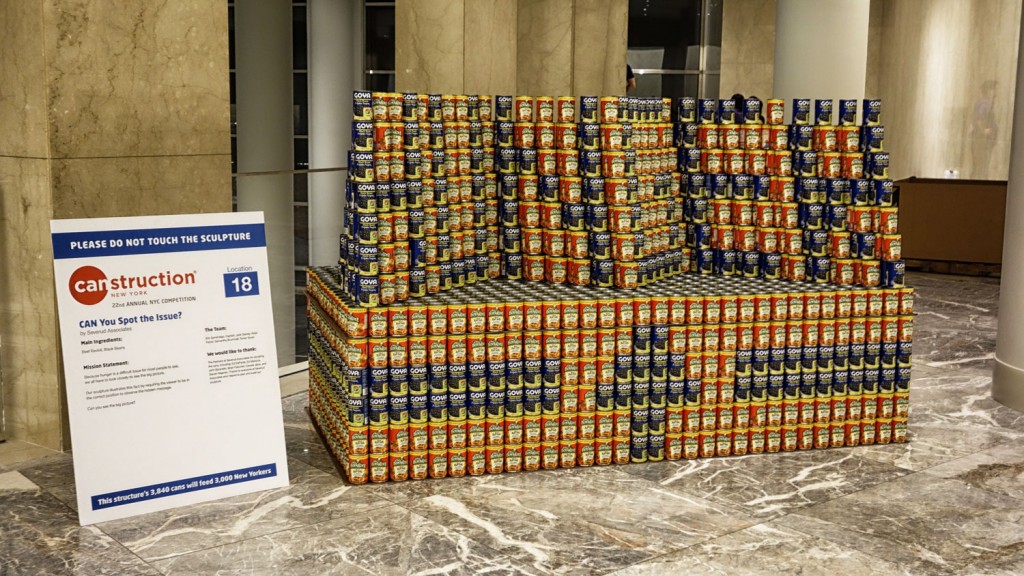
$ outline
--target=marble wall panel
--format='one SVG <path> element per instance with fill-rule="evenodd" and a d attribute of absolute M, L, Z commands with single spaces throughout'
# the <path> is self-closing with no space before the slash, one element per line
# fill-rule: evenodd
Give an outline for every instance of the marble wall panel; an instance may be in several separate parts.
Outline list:
<path fill-rule="evenodd" d="M 43 0 L 42 39 L 46 57 L 45 77 L 48 88 L 49 134 L 52 156 L 58 158 L 230 153 L 227 9 L 225 3 L 206 0 L 150 1 L 122 3 L 99 0 Z"/>
<path fill-rule="evenodd" d="M 49 221 L 52 211 L 49 183 L 49 160 L 0 157 L 0 259 L 5 269 L 0 276 L 0 330 L 5 410 L 8 436 L 56 450 L 63 449 L 62 432 L 61 376 L 54 295 L 52 253 L 49 235 Z"/>
<path fill-rule="evenodd" d="M 776 12 L 776 0 L 723 0 L 720 94 L 726 98 L 737 92 L 748 96 L 755 95 L 764 100 L 772 96 L 775 44 Z"/>
<path fill-rule="evenodd" d="M 886 144 L 892 156 L 891 175 L 897 179 L 912 176 L 942 178 L 947 169 L 958 171 L 960 179 L 1006 180 L 1008 173 L 1010 144 L 1021 4 L 1019 0 L 978 0 L 971 2 L 952 0 L 884 0 L 878 95 L 883 99 L 883 121 L 886 126 Z"/>
<path fill-rule="evenodd" d="M 396 44 L 396 90 L 401 91 L 441 93 L 465 93 L 463 77 L 465 45 L 464 9 L 465 0 L 404 0 L 396 4 L 395 24 Z"/>
<path fill-rule="evenodd" d="M 213 212 L 231 212 L 230 182 L 230 155 L 211 155 L 207 156 L 174 156 L 76 159 L 54 160 L 52 166 L 53 218 L 81 218 Z"/>
<path fill-rule="evenodd" d="M 879 89 L 881 61 L 881 51 L 884 7 L 884 0 L 870 0 L 868 31 L 868 47 L 865 86 L 865 98 L 879 98 Z"/>
<path fill-rule="evenodd" d="M 574 0 L 520 0 L 518 5 L 517 64 L 516 93 L 535 96 L 572 95 L 573 83 L 573 32 Z"/>
<path fill-rule="evenodd" d="M 465 4 L 464 20 L 465 38 L 464 69 L 464 91 L 470 94 L 507 95 L 516 94 L 517 34 L 517 0 L 471 0 Z"/>
<path fill-rule="evenodd" d="M 48 154 L 45 81 L 42 44 L 38 41 L 40 28 L 42 24 L 41 2 L 18 1 L 0 3 L 0 99 L 0 156 L 43 158 Z"/>
<path fill-rule="evenodd" d="M 575 0 L 573 24 L 573 78 L 572 95 L 613 95 L 625 93 L 625 80 L 628 20 L 628 3 L 620 0 Z"/>

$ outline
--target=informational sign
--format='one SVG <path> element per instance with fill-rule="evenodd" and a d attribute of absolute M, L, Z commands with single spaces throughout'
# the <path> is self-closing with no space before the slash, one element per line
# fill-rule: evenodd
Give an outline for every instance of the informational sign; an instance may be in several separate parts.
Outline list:
<path fill-rule="evenodd" d="M 263 218 L 261 212 L 51 221 L 55 279 L 80 520 L 83 525 L 288 485 L 288 479 Z"/>

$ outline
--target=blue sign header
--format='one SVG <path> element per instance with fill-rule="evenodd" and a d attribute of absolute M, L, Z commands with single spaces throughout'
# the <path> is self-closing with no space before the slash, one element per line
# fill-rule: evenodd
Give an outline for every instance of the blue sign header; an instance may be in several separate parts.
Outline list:
<path fill-rule="evenodd" d="M 55 260 L 65 259 L 197 251 L 266 247 L 265 230 L 263 224 L 240 224 L 209 226 L 55 233 L 51 235 Z"/>

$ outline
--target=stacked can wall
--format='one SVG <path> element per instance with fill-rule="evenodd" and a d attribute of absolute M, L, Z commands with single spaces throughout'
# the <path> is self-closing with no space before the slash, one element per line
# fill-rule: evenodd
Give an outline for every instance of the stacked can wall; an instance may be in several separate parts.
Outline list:
<path fill-rule="evenodd" d="M 841 101 L 839 126 L 833 126 L 824 100 L 810 117 L 808 101 L 799 101 L 794 125 L 782 126 L 783 103 L 768 100 L 764 123 L 757 99 L 734 110 L 731 101 L 679 101 L 673 142 L 669 142 L 668 103 L 660 99 L 596 98 L 468 97 L 356 93 L 349 204 L 340 268 L 313 269 L 309 277 L 311 412 L 351 482 L 363 482 L 756 453 L 905 440 L 912 339 L 912 291 L 903 287 L 894 191 L 887 177 L 877 102 L 866 101 L 865 127 L 855 127 L 856 107 Z M 401 292 L 403 259 L 409 263 L 408 292 Z M 360 284 L 366 275 L 379 278 L 374 291 Z M 400 291 L 388 297 L 383 288 L 394 282 Z"/>
<path fill-rule="evenodd" d="M 691 250 L 693 268 L 699 272 L 837 283 L 844 285 L 899 287 L 905 282 L 898 227 L 896 190 L 888 176 L 889 156 L 884 150 L 884 128 L 880 123 L 880 102 L 865 99 L 859 127 L 857 101 L 841 99 L 834 123 L 831 100 L 816 100 L 813 116 L 810 100 L 793 100 L 793 123 L 783 126 L 784 102 L 769 99 L 763 115 L 759 99 L 749 99 L 737 108 L 733 100 L 697 100 L 685 97 L 678 102 L 675 133 L 686 190 L 687 247 Z"/>
<path fill-rule="evenodd" d="M 491 117 L 492 99 L 486 96 L 406 94 L 355 92 L 353 103 L 352 144 L 346 190 L 345 232 L 341 236 L 340 260 L 345 291 L 364 305 L 388 304 L 471 284 L 498 276 L 500 269 L 497 186 L 494 162 L 494 124 Z"/>
<path fill-rule="evenodd" d="M 865 289 L 764 280 L 684 275 L 631 292 L 496 280 L 468 289 L 386 307 L 362 308 L 335 283 L 337 269 L 312 269 L 309 276 L 311 411 L 351 482 L 396 480 L 796 450 L 906 440 L 912 323 L 912 292 L 908 289 Z"/>
<path fill-rule="evenodd" d="M 680 179 L 676 164 L 677 151 L 672 145 L 671 100 L 655 98 L 582 97 L 579 103 L 579 122 L 576 118 L 576 101 L 571 97 L 496 97 L 498 154 L 502 204 L 503 274 L 507 278 L 632 289 L 681 271 L 682 209 Z"/>

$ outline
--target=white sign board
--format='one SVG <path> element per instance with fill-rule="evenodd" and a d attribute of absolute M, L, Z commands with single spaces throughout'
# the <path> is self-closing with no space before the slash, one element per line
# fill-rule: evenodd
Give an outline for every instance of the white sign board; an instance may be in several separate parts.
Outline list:
<path fill-rule="evenodd" d="M 55 277 L 80 521 L 84 525 L 287 485 L 288 479 L 264 228 L 262 212 L 51 221 Z"/>

